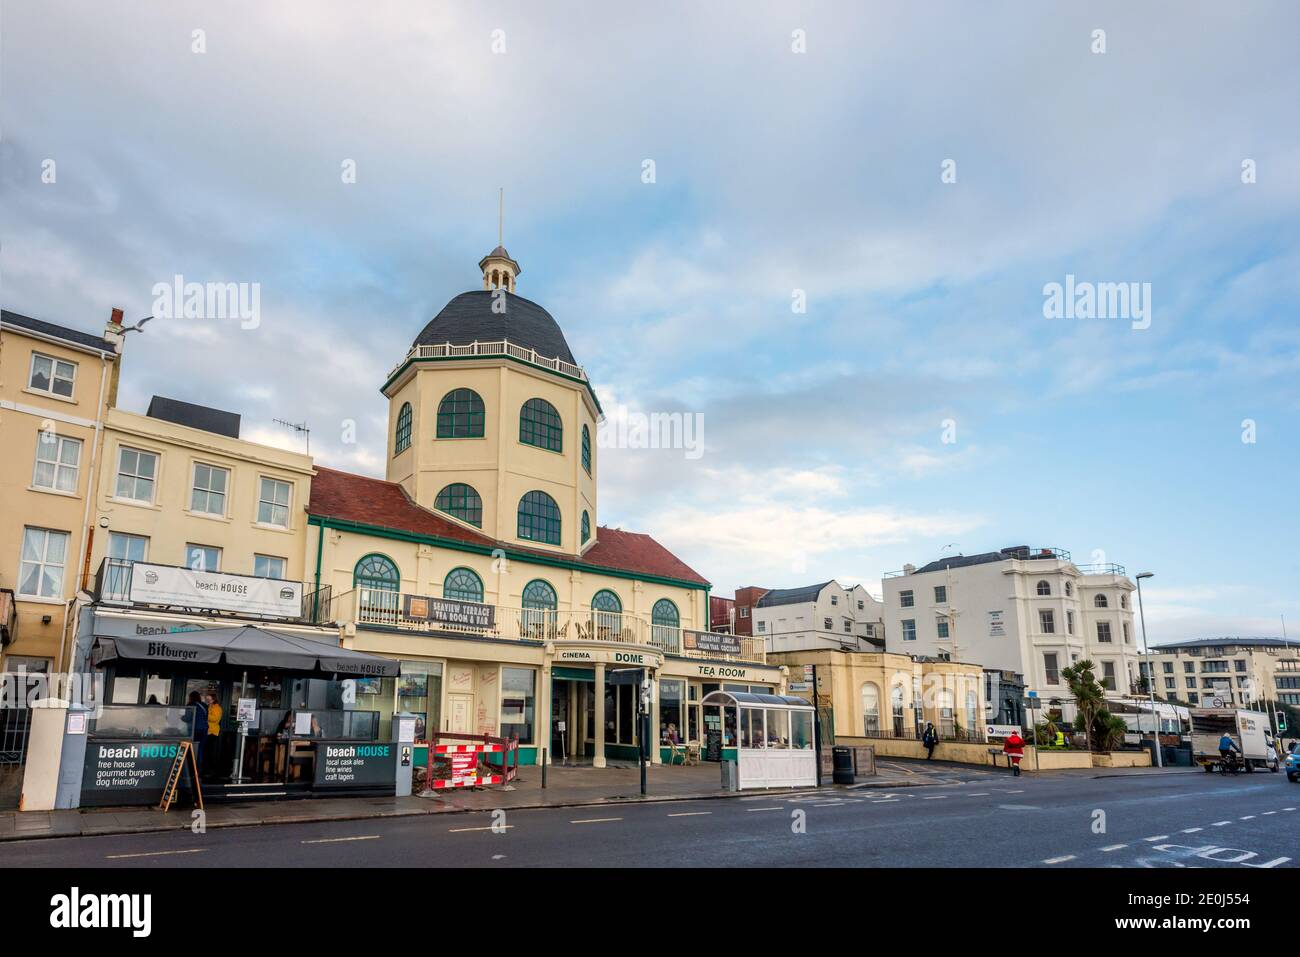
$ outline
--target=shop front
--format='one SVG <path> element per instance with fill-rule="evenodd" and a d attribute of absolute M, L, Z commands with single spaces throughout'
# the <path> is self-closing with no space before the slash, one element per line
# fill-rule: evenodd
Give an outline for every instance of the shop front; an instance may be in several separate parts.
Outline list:
<path fill-rule="evenodd" d="M 89 613 L 88 663 L 102 679 L 97 696 L 71 727 L 85 739 L 78 803 L 85 806 L 153 803 L 158 795 L 180 742 L 192 741 L 208 800 L 394 792 L 396 751 L 391 720 L 382 728 L 377 711 L 358 705 L 357 686 L 365 682 L 391 680 L 399 674 L 399 662 L 339 647 L 337 633 L 322 629 L 315 636 L 263 625 Z"/>

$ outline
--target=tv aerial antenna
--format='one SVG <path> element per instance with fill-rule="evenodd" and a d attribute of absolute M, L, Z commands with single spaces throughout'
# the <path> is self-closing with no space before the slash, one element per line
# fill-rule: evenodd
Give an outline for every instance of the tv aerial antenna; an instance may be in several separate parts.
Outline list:
<path fill-rule="evenodd" d="M 306 422 L 296 423 L 281 419 L 275 418 L 272 422 L 304 436 L 306 444 L 306 453 L 310 455 L 310 428 Z"/>

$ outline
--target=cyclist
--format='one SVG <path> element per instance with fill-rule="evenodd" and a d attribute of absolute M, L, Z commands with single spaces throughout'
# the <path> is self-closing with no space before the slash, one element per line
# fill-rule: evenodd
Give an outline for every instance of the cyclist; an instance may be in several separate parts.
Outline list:
<path fill-rule="evenodd" d="M 1220 740 L 1219 747 L 1221 758 L 1225 766 L 1236 763 L 1236 755 L 1240 754 L 1240 750 L 1232 736 L 1225 731 Z"/>

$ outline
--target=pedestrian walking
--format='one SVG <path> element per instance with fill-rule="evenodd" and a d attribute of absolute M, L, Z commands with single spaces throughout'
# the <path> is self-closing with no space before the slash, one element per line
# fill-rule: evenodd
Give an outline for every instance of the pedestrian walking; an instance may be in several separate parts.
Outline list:
<path fill-rule="evenodd" d="M 220 729 L 223 711 L 216 693 L 209 691 L 206 696 L 207 706 L 206 766 L 204 770 L 205 775 L 210 779 L 216 776 L 219 758 Z"/>
<path fill-rule="evenodd" d="M 1004 752 L 1007 756 L 1014 776 L 1020 776 L 1020 763 L 1023 757 L 1025 741 L 1015 729 L 1004 741 Z"/>
<path fill-rule="evenodd" d="M 197 691 L 192 691 L 188 698 L 188 706 L 193 709 L 183 719 L 190 727 L 190 733 L 196 768 L 200 769 L 204 768 L 204 746 L 206 742 L 208 733 L 208 707 L 202 695 Z"/>
<path fill-rule="evenodd" d="M 934 751 L 938 742 L 938 736 L 936 730 L 931 722 L 927 722 L 925 730 L 923 734 L 922 741 L 927 751 L 927 760 L 932 759 Z"/>

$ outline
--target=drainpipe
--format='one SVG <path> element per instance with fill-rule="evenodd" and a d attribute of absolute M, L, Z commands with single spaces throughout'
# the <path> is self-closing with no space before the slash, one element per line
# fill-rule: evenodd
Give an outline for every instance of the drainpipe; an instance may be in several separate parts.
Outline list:
<path fill-rule="evenodd" d="M 101 353 L 101 384 L 95 422 L 95 432 L 92 438 L 92 450 L 87 477 L 87 484 L 82 523 L 84 553 L 81 586 L 81 590 L 86 590 L 88 584 L 93 536 L 91 525 L 91 508 L 98 489 L 97 460 L 104 429 L 106 387 L 109 370 L 107 356 Z M 68 643 L 67 624 L 67 611 L 65 608 L 65 630 L 61 640 L 54 673 L 61 673 Z M 118 353 L 114 360 L 115 370 L 122 354 Z"/>
<path fill-rule="evenodd" d="M 319 518 L 318 523 L 319 530 L 318 537 L 314 584 L 313 609 L 313 623 L 317 623 L 318 619 L 319 594 L 321 575 L 324 527 L 324 518 Z"/>

